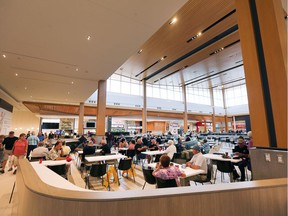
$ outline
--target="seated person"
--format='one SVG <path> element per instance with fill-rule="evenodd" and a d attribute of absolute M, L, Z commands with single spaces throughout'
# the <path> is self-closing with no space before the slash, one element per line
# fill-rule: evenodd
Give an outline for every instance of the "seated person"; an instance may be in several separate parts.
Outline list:
<path fill-rule="evenodd" d="M 172 164 L 170 166 L 170 157 L 166 155 L 162 155 L 160 158 L 160 163 L 157 163 L 156 168 L 153 172 L 152 174 L 157 178 L 159 178 L 165 180 L 171 179 L 175 179 L 178 186 L 180 186 L 180 183 L 178 177 L 186 177 L 185 173 L 182 172 L 179 168 Z"/>
<path fill-rule="evenodd" d="M 196 145 L 198 145 L 198 142 L 195 138 L 194 140 L 186 142 L 187 143 L 183 143 L 185 146 L 185 150 L 183 152 L 184 156 L 185 154 L 186 160 L 190 160 L 191 158 L 192 155 L 193 157 L 193 152 L 191 148 Z"/>
<path fill-rule="evenodd" d="M 233 163 L 234 166 L 235 165 L 239 167 L 241 173 L 241 177 L 240 181 L 245 181 L 245 168 L 246 166 L 250 166 L 249 151 L 246 145 L 243 137 L 241 135 L 238 139 L 238 143 L 233 150 L 233 155 L 234 153 L 235 157 L 240 158 L 243 160 L 237 163 Z M 233 165 L 233 175 L 234 180 L 240 177 L 239 176 L 239 175 Z"/>
<path fill-rule="evenodd" d="M 186 166 L 191 168 L 194 169 L 199 169 L 204 170 L 204 173 L 198 175 L 185 178 L 185 186 L 190 186 L 190 181 L 205 181 L 207 178 L 207 165 L 206 158 L 202 155 L 200 146 L 196 145 L 192 147 L 193 155 L 192 159 L 188 162 L 187 161 Z"/>
<path fill-rule="evenodd" d="M 111 150 L 109 146 L 108 147 L 107 143 L 105 139 L 102 139 L 100 143 L 101 144 L 102 144 L 101 150 L 102 148 L 101 153 L 102 155 L 111 154 Z"/>
<path fill-rule="evenodd" d="M 87 140 L 83 134 L 78 140 L 79 140 L 80 144 L 88 142 L 87 141 Z"/>
<path fill-rule="evenodd" d="M 83 150 L 82 161 L 85 161 L 85 157 L 86 155 L 90 155 L 95 154 L 95 150 L 96 148 L 97 147 L 93 146 L 93 142 L 91 141 L 89 141 L 87 146 L 85 146 Z"/>
<path fill-rule="evenodd" d="M 63 141 L 62 145 L 61 156 L 64 156 L 62 157 L 69 155 L 71 151 L 71 148 L 68 146 L 67 146 L 65 141 Z"/>
<path fill-rule="evenodd" d="M 119 143 L 119 148 L 128 148 L 128 144 L 125 138 L 122 138 Z M 118 152 L 124 155 L 126 152 L 125 150 L 119 150 Z"/>
<path fill-rule="evenodd" d="M 62 141 L 59 140 L 55 143 L 54 148 L 51 149 L 48 153 L 46 157 L 47 160 L 66 160 L 66 158 L 65 157 L 61 157 L 60 154 L 62 147 Z"/>
<path fill-rule="evenodd" d="M 178 137 L 177 142 L 178 140 L 177 146 L 176 144 L 177 153 L 181 153 L 183 150 L 182 141 L 181 137 Z"/>
<path fill-rule="evenodd" d="M 158 150 L 158 146 L 156 142 L 156 139 L 155 138 L 151 138 L 151 143 L 149 147 L 148 146 L 148 150 L 153 151 L 154 151 Z M 150 155 L 147 155 L 148 163 L 150 163 L 151 159 L 152 159 Z"/>
<path fill-rule="evenodd" d="M 137 144 L 135 146 L 135 150 L 138 161 L 140 159 L 145 159 L 146 157 L 146 155 L 141 153 L 142 152 L 146 151 L 147 147 L 148 148 L 147 146 L 143 146 L 142 141 L 142 139 L 140 138 L 137 139 Z"/>
<path fill-rule="evenodd" d="M 31 157 L 46 157 L 47 153 L 48 155 L 48 150 L 45 146 L 44 148 L 44 142 L 39 142 L 37 147 L 31 151 L 30 156 Z"/>
<path fill-rule="evenodd" d="M 131 140 L 129 143 L 128 148 L 128 150 L 135 150 L 135 144 L 136 144 L 135 140 Z"/>
<path fill-rule="evenodd" d="M 174 146 L 174 142 L 173 140 L 169 140 L 168 143 L 168 148 L 163 152 L 168 155 L 171 161 L 173 159 L 174 153 L 177 153 L 177 150 L 175 144 Z"/>
<path fill-rule="evenodd" d="M 201 149 L 203 154 L 208 154 L 210 150 L 210 148 L 209 144 L 208 144 L 206 139 L 204 139 L 201 144 Z"/>
<path fill-rule="evenodd" d="M 88 144 L 85 142 L 84 143 L 80 143 L 75 149 L 75 151 L 83 151 L 84 147 Z"/>

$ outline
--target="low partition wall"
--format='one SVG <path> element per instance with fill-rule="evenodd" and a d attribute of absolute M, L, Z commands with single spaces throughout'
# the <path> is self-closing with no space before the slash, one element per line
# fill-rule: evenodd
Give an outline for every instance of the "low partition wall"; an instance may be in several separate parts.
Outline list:
<path fill-rule="evenodd" d="M 18 202 L 17 215 L 45 216 L 58 215 L 56 216 L 93 215 L 102 216 L 143 215 L 147 216 L 188 215 L 234 215 L 232 216 L 255 215 L 267 216 L 274 215 L 287 215 L 287 178 L 234 183 L 228 183 L 224 184 L 174 188 L 151 190 L 141 190 L 108 192 L 82 191 L 61 189 L 61 184 L 57 187 L 50 186 L 42 181 L 31 165 L 27 160 L 22 159 L 18 168 L 16 185 Z"/>

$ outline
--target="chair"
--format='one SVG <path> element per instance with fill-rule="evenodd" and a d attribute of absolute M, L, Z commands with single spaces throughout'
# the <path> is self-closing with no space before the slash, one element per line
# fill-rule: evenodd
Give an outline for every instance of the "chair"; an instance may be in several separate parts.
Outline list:
<path fill-rule="evenodd" d="M 87 186 L 89 190 L 90 188 L 90 176 L 95 177 L 101 177 L 102 183 L 103 186 L 103 177 L 107 172 L 107 164 L 105 163 L 103 164 L 92 164 L 90 171 L 85 178 L 86 182 L 86 188 Z M 108 189 L 110 190 L 109 178 L 108 181 Z M 107 177 L 108 179 L 108 174 Z"/>
<path fill-rule="evenodd" d="M 163 156 L 161 154 L 157 154 L 155 157 L 154 163 L 155 162 L 159 162 L 160 161 L 160 157 Z"/>
<path fill-rule="evenodd" d="M 220 161 L 218 159 L 216 163 L 217 167 L 215 174 L 214 183 L 214 185 L 216 181 L 217 171 L 218 169 L 221 173 L 221 183 L 224 177 L 223 173 L 229 173 L 230 175 L 230 180 L 231 178 L 231 174 L 233 174 L 233 166 L 232 166 L 230 161 Z"/>
<path fill-rule="evenodd" d="M 67 179 L 66 170 L 66 164 L 61 164 L 63 165 L 48 166 L 47 167 L 59 175 L 66 179 Z"/>
<path fill-rule="evenodd" d="M 126 153 L 126 155 L 128 158 L 132 158 L 132 160 L 135 155 L 135 150 L 132 150 L 128 149 Z"/>
<path fill-rule="evenodd" d="M 156 179 L 152 174 L 153 170 L 151 169 L 146 169 L 143 167 L 142 166 L 143 177 L 144 175 L 145 182 L 142 188 L 142 191 L 145 187 L 146 183 L 154 185 L 155 183 L 156 185 Z"/>
<path fill-rule="evenodd" d="M 194 180 L 195 184 L 196 186 L 197 184 L 197 182 L 202 184 L 203 186 L 203 183 L 208 182 L 210 182 L 212 185 L 211 179 L 212 177 L 213 165 L 211 162 L 209 165 L 208 163 L 207 170 L 207 176 L 206 180 L 203 180 L 205 181 L 198 179 L 200 180 Z"/>
<path fill-rule="evenodd" d="M 134 181 L 135 183 L 134 171 L 133 173 L 132 166 L 132 159 L 130 158 L 128 159 L 121 159 L 118 166 L 118 170 L 127 170 L 127 171 L 131 169 L 132 171 L 132 173 Z"/>
<path fill-rule="evenodd" d="M 158 178 L 156 178 L 157 189 L 158 188 L 166 188 L 173 187 L 177 187 L 177 184 L 175 179 L 170 179 L 166 180 Z"/>

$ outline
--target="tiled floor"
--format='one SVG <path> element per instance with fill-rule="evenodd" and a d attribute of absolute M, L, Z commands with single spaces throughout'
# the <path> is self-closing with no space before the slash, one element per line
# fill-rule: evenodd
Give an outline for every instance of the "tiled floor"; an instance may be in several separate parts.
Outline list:
<path fill-rule="evenodd" d="M 14 183 L 16 180 L 16 175 L 13 175 L 12 172 L 7 172 L 7 170 L 4 174 L 0 174 L 0 215 L 3 216 L 13 216 L 18 214 L 16 214 L 17 206 L 17 188 L 16 186 L 13 194 L 11 203 L 9 205 L 9 201 L 12 190 Z"/>

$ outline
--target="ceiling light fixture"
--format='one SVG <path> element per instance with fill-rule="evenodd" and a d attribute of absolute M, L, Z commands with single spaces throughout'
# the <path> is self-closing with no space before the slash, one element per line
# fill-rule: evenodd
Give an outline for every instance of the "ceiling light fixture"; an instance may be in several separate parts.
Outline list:
<path fill-rule="evenodd" d="M 18 76 L 18 73 L 16 73 L 15 76 Z"/>
<path fill-rule="evenodd" d="M 174 18 L 168 23 L 171 25 L 175 23 L 176 23 L 177 19 L 178 18 Z"/>
<path fill-rule="evenodd" d="M 5 54 L 1 55 L 4 57 L 2 58 L 6 58 L 6 55 Z"/>
<path fill-rule="evenodd" d="M 223 46 L 222 48 L 219 49 L 214 52 L 214 54 L 218 53 L 224 50 Z"/>
<path fill-rule="evenodd" d="M 141 54 L 143 50 L 141 49 L 136 53 Z"/>
<path fill-rule="evenodd" d="M 80 69 L 76 68 L 75 70 L 78 71 Z"/>
<path fill-rule="evenodd" d="M 167 56 L 164 56 L 159 60 L 163 61 Z"/>
<path fill-rule="evenodd" d="M 70 93 L 71 92 L 68 92 L 68 96 Z"/>
<path fill-rule="evenodd" d="M 87 36 L 87 40 L 91 40 L 91 36 Z"/>
<path fill-rule="evenodd" d="M 72 84 L 74 84 L 73 80 L 71 83 Z"/>
<path fill-rule="evenodd" d="M 27 90 L 27 87 L 24 87 L 25 90 Z"/>

